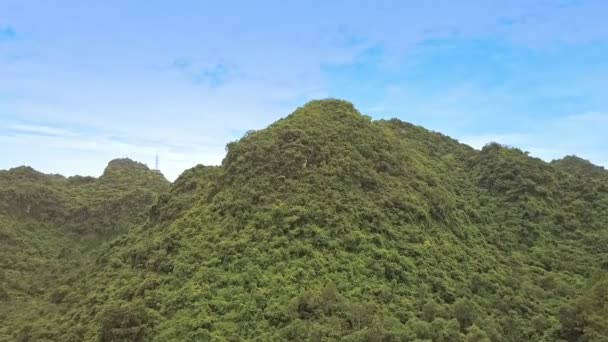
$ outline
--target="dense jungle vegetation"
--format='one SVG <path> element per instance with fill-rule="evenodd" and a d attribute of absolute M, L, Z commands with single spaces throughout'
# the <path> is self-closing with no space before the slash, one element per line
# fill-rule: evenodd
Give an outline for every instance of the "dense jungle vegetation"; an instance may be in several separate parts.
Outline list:
<path fill-rule="evenodd" d="M 248 132 L 242 139 L 227 145 L 227 155 L 220 166 L 198 166 L 186 171 L 170 186 L 160 174 L 129 160 L 112 161 L 101 178 L 46 176 L 24 166 L 0 173 L 0 341 L 526 341 L 608 341 L 608 171 L 574 156 L 547 163 L 520 150 L 491 143 L 479 151 L 441 134 L 394 119 L 374 121 L 358 112 L 349 102 L 330 99 L 311 102 L 263 130 Z"/>
<path fill-rule="evenodd" d="M 35 341 L 48 339 L 30 330 L 29 323 L 35 319 L 48 325 L 56 313 L 56 308 L 71 292 L 71 285 L 86 276 L 83 272 L 90 266 L 95 251 L 108 241 L 146 222 L 148 208 L 155 202 L 158 195 L 168 191 L 170 184 L 160 173 L 149 170 L 146 166 L 127 159 L 111 161 L 103 174 L 99 179 L 78 176 L 66 178 L 58 175 L 45 175 L 25 166 L 0 172 L 0 341 L 29 340 Z M 15 327 L 20 327 L 20 332 L 15 334 Z M 40 326 L 41 331 L 48 328 Z"/>

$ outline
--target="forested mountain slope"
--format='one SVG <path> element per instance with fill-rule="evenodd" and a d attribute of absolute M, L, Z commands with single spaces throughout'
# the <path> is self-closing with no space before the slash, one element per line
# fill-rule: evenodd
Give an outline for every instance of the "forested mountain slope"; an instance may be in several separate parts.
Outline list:
<path fill-rule="evenodd" d="M 0 172 L 0 322 L 0 340 L 13 340 L 9 331 L 15 328 L 14 324 L 28 323 L 55 302 L 61 302 L 70 291 L 68 284 L 72 281 L 81 281 L 75 277 L 88 263 L 90 252 L 108 240 L 146 221 L 148 208 L 155 202 L 158 195 L 168 190 L 169 184 L 160 173 L 150 170 L 143 164 L 124 159 L 110 162 L 103 175 L 97 179 L 90 177 L 69 177 L 42 174 L 28 167 L 20 167 Z"/>
<path fill-rule="evenodd" d="M 81 281 L 69 283 L 54 311 L 18 326 L 13 336 L 26 340 L 79 341 L 434 341 L 599 341 L 608 339 L 608 185 L 604 170 L 570 158 L 548 164 L 521 151 L 491 143 L 479 152 L 450 138 L 398 120 L 374 121 L 356 111 L 350 103 L 336 99 L 311 102 L 265 129 L 252 132 L 227 147 L 227 155 L 220 167 L 199 166 L 185 172 L 146 214 L 148 220 L 121 235 L 99 251 L 93 266 L 81 271 Z M 101 222 L 99 232 L 114 231 L 113 222 Z"/>

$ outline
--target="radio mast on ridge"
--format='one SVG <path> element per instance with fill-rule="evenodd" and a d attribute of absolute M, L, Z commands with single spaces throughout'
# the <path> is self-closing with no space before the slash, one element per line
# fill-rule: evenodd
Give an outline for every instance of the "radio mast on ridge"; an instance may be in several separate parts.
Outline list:
<path fill-rule="evenodd" d="M 159 170 L 159 158 L 158 154 L 156 154 L 155 163 L 155 170 Z"/>

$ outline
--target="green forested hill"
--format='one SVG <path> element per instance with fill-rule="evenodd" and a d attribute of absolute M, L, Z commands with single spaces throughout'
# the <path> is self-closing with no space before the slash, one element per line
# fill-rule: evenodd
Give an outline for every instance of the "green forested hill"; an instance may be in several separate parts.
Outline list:
<path fill-rule="evenodd" d="M 145 165 L 124 159 L 112 161 L 108 166 L 103 176 L 98 179 L 90 177 L 65 177 L 40 173 L 28 167 L 20 167 L 0 172 L 0 322 L 0 341 L 9 341 L 30 335 L 36 336 L 33 340 L 40 339 L 28 324 L 41 316 L 43 321 L 54 313 L 54 306 L 70 295 L 70 283 L 83 280 L 78 278 L 82 270 L 89 266 L 91 252 L 111 238 L 145 222 L 147 218 L 147 208 L 155 202 L 158 195 L 167 191 L 169 184 L 162 175 L 148 169 Z M 40 327 L 39 332 L 47 330 Z"/>
<path fill-rule="evenodd" d="M 35 317 L 11 319 L 11 325 L 0 332 L 14 339 L 67 341 L 608 341 L 608 183 L 605 170 L 572 156 L 549 164 L 518 150 L 491 143 L 479 152 L 446 136 L 397 120 L 373 121 L 357 112 L 350 103 L 338 100 L 312 101 L 264 130 L 249 132 L 240 141 L 229 144 L 221 167 L 199 166 L 185 172 L 148 211 L 104 211 L 91 204 L 88 211 L 70 211 L 95 227 L 94 234 L 116 236 L 108 245 L 99 249 L 89 267 L 75 267 L 79 280 L 69 282 L 40 301 L 52 302 L 53 308 Z M 40 217 L 55 217 L 55 205 L 64 201 L 62 190 L 47 194 L 40 188 Z M 115 173 L 107 172 L 98 180 L 79 179 L 71 181 L 78 189 L 97 186 Z M 113 187 L 104 198 L 119 207 L 129 196 L 117 196 L 120 187 Z M 116 228 L 130 215 L 144 215 L 132 229 Z M 82 225 L 60 225 L 77 234 L 91 231 Z M 15 263 L 33 264 L 34 259 L 18 258 Z M 48 182 L 65 182 L 60 178 L 48 177 Z"/>

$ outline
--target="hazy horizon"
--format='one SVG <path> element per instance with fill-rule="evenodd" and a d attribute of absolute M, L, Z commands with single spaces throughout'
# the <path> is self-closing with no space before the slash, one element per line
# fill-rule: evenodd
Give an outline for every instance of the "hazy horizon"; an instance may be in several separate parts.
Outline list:
<path fill-rule="evenodd" d="M 204 4 L 192 1 L 141 4 L 112 1 L 94 5 L 73 1 L 47 3 L 8 0 L 0 2 L 0 73 L 5 81 L 0 83 L 0 147 L 4 152 L 0 170 L 25 164 L 46 173 L 100 175 L 109 159 L 127 157 L 153 166 L 156 153 L 161 157 L 160 170 L 172 181 L 184 170 L 198 164 L 219 164 L 224 156 L 224 146 L 252 129 L 261 129 L 311 99 L 331 97 L 351 101 L 363 113 L 375 119 L 395 117 L 450 136 L 478 149 L 490 140 L 516 147 L 547 161 L 573 154 L 608 168 L 607 142 L 608 114 L 608 60 L 608 25 L 604 24 L 608 3 L 600 1 L 471 1 L 455 3 L 450 1 L 412 2 L 368 1 L 295 4 L 277 1 Z"/>
<path fill-rule="evenodd" d="M 189 167 L 180 171 L 176 170 L 178 174 L 172 175 L 167 175 L 162 172 L 163 169 L 162 164 L 162 156 L 154 154 L 152 162 L 147 161 L 134 159 L 128 156 L 117 156 L 106 161 L 106 165 L 102 168 L 96 173 L 90 174 L 79 174 L 77 173 L 65 174 L 53 172 L 47 172 L 35 168 L 37 171 L 49 174 L 58 174 L 65 177 L 78 176 L 89 176 L 98 177 L 102 175 L 108 163 L 113 160 L 117 159 L 128 158 L 133 160 L 133 161 L 145 164 L 149 169 L 156 170 L 160 171 L 163 175 L 167 179 L 172 182 L 178 177 L 185 171 L 191 167 Z M 462 143 L 479 150 L 487 143 L 496 142 L 494 141 L 489 141 L 484 144 L 481 140 L 478 145 L 466 144 L 468 143 L 460 141 Z M 202 164 L 207 166 L 216 165 L 220 165 L 225 156 L 225 152 L 220 162 L 212 164 Z M 31 167 L 31 165 L 18 165 L 11 167 L 7 168 L 6 170 L 13 168 L 25 166 L 26 167 Z M 156 169 L 156 157 L 158 156 L 158 169 Z M 560 159 L 567 156 L 565 155 L 561 157 L 555 159 Z M 193 167 L 202 163 L 197 164 L 190 166 Z M 575 154 L 570 154 L 570 156 L 573 155 L 579 157 Z M 510 147 L 516 147 L 512 146 L 506 145 Z M 546 160 L 548 162 L 552 160 Z M 598 165 L 604 167 L 606 166 L 600 165 Z"/>

